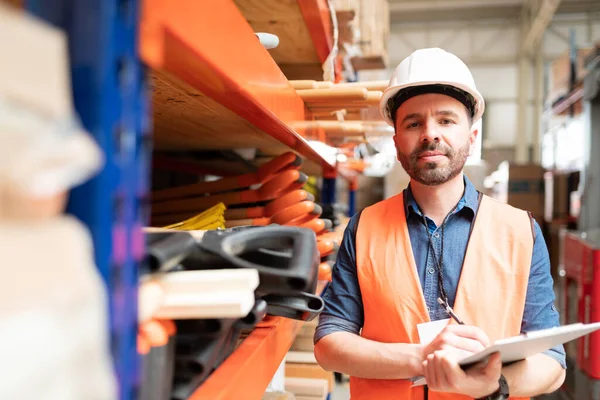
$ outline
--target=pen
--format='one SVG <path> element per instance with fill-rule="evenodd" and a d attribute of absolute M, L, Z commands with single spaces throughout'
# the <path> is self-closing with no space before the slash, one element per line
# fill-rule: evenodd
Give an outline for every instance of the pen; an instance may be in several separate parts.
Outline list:
<path fill-rule="evenodd" d="M 464 323 L 454 312 L 447 302 L 443 300 L 439 297 L 437 300 L 439 304 L 443 306 L 447 312 L 458 324 L 463 325 L 464 325 Z"/>

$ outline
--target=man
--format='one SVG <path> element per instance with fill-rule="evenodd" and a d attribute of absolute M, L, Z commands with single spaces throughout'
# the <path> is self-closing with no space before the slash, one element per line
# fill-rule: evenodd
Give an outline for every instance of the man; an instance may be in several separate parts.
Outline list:
<path fill-rule="evenodd" d="M 461 358 L 480 351 L 498 339 L 559 325 L 558 314 L 554 306 L 553 282 L 550 273 L 548 252 L 539 226 L 528 213 L 479 194 L 462 172 L 479 132 L 472 127 L 484 114 L 484 101 L 467 66 L 457 57 L 440 49 L 422 49 L 413 53 L 399 65 L 381 99 L 381 110 L 386 121 L 395 128 L 394 140 L 398 159 L 411 178 L 409 186 L 403 193 L 369 207 L 350 219 L 334 270 L 333 279 L 324 297 L 326 304 L 315 334 L 315 356 L 323 368 L 349 374 L 352 400 L 431 399 L 488 399 L 525 398 L 557 390 L 565 379 L 565 354 L 562 346 L 503 367 L 498 354 L 493 355 L 488 361 L 463 371 L 457 363 Z M 433 329 L 429 322 L 447 319 L 452 310 L 465 324 L 460 325 L 451 320 L 433 340 L 421 346 L 419 329 Z M 411 387 L 411 378 L 423 375 L 428 387 Z"/>

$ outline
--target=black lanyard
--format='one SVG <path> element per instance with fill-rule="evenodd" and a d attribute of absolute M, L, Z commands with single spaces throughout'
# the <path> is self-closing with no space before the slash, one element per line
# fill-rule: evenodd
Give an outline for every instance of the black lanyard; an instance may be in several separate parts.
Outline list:
<path fill-rule="evenodd" d="M 444 229 L 447 221 L 452 214 L 457 208 L 460 200 L 445 217 L 440 228 L 441 232 L 441 248 L 440 257 L 437 257 L 435 248 L 432 237 L 433 236 L 429 229 L 426 217 L 422 210 L 421 210 L 419 206 L 419 210 L 423 218 L 422 222 L 428 236 L 429 247 L 431 251 L 433 258 L 434 263 L 436 267 L 438 278 L 438 288 L 440 295 L 441 299 L 449 306 L 449 301 L 443 282 L 443 267 L 444 245 Z"/>

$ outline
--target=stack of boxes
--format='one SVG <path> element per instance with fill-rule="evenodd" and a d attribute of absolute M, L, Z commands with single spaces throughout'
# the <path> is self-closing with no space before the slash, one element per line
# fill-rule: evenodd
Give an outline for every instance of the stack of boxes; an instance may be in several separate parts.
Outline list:
<path fill-rule="evenodd" d="M 540 223 L 544 220 L 544 169 L 540 165 L 534 164 L 514 164 L 510 163 L 508 171 L 507 203 L 515 207 L 531 212 L 534 218 Z"/>
<path fill-rule="evenodd" d="M 551 63 L 548 78 L 547 106 L 551 106 L 567 96 L 575 86 L 579 85 L 583 80 L 587 72 L 585 65 L 585 59 L 593 52 L 592 48 L 577 49 L 574 59 L 572 61 L 570 52 L 565 52 Z M 575 115 L 581 113 L 581 105 L 579 102 L 578 107 L 575 111 Z"/>
<path fill-rule="evenodd" d="M 289 353 L 286 358 L 285 370 L 286 384 L 286 390 L 295 394 L 296 399 L 313 400 L 325 400 L 334 388 L 334 380 L 333 373 L 326 371 L 319 366 L 314 356 L 314 349 L 313 338 L 318 323 L 318 319 L 304 323 L 304 324 L 292 345 Z"/>
<path fill-rule="evenodd" d="M 330 2 L 340 17 L 342 27 L 340 38 L 346 40 L 345 44 L 354 47 L 357 54 L 350 59 L 354 71 L 385 69 L 388 65 L 388 52 L 387 47 L 390 28 L 389 0 L 335 0 Z M 340 55 L 345 56 L 346 46 L 340 46 Z M 349 26 L 352 33 L 346 33 Z M 349 22 L 349 16 L 354 16 Z"/>
<path fill-rule="evenodd" d="M 546 173 L 545 180 L 545 214 L 544 218 L 547 225 L 547 245 L 549 249 L 552 275 L 555 280 L 558 278 L 560 261 L 559 260 L 560 249 L 559 240 L 561 233 L 567 229 L 575 229 L 578 212 L 572 199 L 573 195 L 577 193 L 580 175 L 579 171 L 569 172 L 552 171 Z"/>

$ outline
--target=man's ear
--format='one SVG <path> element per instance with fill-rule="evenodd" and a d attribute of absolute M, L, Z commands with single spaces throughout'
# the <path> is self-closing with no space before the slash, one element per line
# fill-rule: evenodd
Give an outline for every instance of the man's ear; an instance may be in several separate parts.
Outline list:
<path fill-rule="evenodd" d="M 399 146 L 397 141 L 398 139 L 398 137 L 396 133 L 394 133 L 393 138 L 394 143 L 396 151 L 396 153 L 397 157 L 396 157 L 398 162 L 400 162 L 399 153 Z"/>
<path fill-rule="evenodd" d="M 476 141 L 477 141 L 477 137 L 479 134 L 479 130 L 476 128 L 478 127 L 472 127 L 471 130 L 471 132 L 469 136 L 469 145 L 470 143 L 469 150 L 469 156 L 473 155 L 474 150 Z"/>

